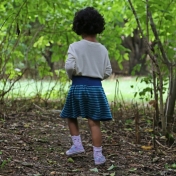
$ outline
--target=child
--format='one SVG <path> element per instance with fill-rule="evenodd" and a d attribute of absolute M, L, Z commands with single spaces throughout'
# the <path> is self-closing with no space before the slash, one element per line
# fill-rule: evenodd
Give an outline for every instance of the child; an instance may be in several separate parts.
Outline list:
<path fill-rule="evenodd" d="M 110 76 L 112 71 L 107 49 L 101 44 L 96 41 L 96 35 L 101 33 L 105 28 L 105 22 L 103 17 L 98 11 L 91 7 L 86 8 L 81 10 L 76 13 L 74 18 L 73 25 L 73 31 L 78 34 L 82 36 L 82 40 L 73 43 L 69 46 L 68 53 L 68 57 L 66 61 L 65 68 L 67 73 L 69 77 L 72 81 L 72 85 L 69 91 L 67 99 L 64 107 L 60 115 L 60 117 L 68 119 L 68 124 L 73 144 L 71 148 L 66 152 L 67 155 L 71 155 L 80 153 L 85 152 L 80 138 L 77 117 L 87 118 L 92 137 L 93 145 L 93 155 L 95 164 L 98 165 L 105 163 L 106 160 L 102 153 L 102 139 L 100 127 L 100 121 L 104 121 L 111 120 L 112 118 L 109 105 L 106 96 L 102 87 L 101 80 L 105 79 Z"/>

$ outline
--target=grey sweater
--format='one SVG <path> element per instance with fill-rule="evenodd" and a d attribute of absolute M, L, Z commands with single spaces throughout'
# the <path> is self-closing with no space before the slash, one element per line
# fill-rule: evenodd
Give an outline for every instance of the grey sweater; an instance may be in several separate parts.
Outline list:
<path fill-rule="evenodd" d="M 86 76 L 96 78 L 105 79 L 111 75 L 112 71 L 107 49 L 102 44 L 94 42 L 92 42 L 83 39 L 77 42 L 72 43 L 69 47 L 68 52 L 68 57 L 65 64 L 65 68 L 69 78 L 70 78 L 71 80 L 73 75 L 78 76 Z"/>

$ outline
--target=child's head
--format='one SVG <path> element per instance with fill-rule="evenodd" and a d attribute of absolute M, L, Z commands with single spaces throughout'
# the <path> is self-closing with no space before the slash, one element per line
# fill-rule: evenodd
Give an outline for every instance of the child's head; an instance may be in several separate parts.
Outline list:
<path fill-rule="evenodd" d="M 76 13 L 74 18 L 73 25 L 73 30 L 76 34 L 81 35 L 85 34 L 88 35 L 94 35 L 102 33 L 105 28 L 105 22 L 103 16 L 96 10 L 92 7 L 88 7 L 86 8 L 81 10 Z"/>

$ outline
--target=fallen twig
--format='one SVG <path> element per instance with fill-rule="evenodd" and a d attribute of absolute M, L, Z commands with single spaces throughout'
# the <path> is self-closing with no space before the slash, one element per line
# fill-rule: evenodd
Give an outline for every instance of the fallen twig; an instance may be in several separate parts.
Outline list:
<path fill-rule="evenodd" d="M 159 141 L 155 140 L 156 143 L 162 147 L 167 149 L 169 150 L 171 149 L 161 144 Z"/>
<path fill-rule="evenodd" d="M 47 112 L 46 111 L 34 103 L 33 104 L 35 107 L 43 112 Z"/>

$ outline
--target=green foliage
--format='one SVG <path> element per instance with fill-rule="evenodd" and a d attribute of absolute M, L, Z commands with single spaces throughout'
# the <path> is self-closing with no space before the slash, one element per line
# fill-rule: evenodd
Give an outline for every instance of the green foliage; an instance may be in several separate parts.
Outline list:
<path fill-rule="evenodd" d="M 165 164 L 165 168 L 168 169 L 176 169 L 176 163 L 172 163 L 174 164 Z"/>
<path fill-rule="evenodd" d="M 125 122 L 125 125 L 129 125 L 135 122 L 131 119 L 127 119 Z"/>
<path fill-rule="evenodd" d="M 0 169 L 3 169 L 11 160 L 11 158 L 7 158 L 5 161 L 4 159 L 0 165 Z M 0 156 L 2 153 L 1 151 Z"/>
<path fill-rule="evenodd" d="M 136 98 L 138 94 L 141 100 L 142 99 L 146 101 L 148 101 L 152 99 L 154 99 L 154 94 L 153 83 L 153 79 L 151 75 L 148 75 L 148 76 L 141 78 L 140 81 L 141 84 L 145 84 L 146 85 L 145 88 L 140 89 L 137 91 L 135 91 L 134 96 L 134 98 Z M 163 79 L 163 95 L 165 94 L 168 88 L 168 86 L 169 82 L 168 77 L 165 77 L 164 81 Z M 133 85 L 129 86 L 133 89 L 135 86 Z M 139 78 L 140 77 L 136 77 L 136 82 Z M 157 86 L 157 91 L 159 91 L 158 89 L 160 88 L 158 87 Z M 135 68 L 134 70 L 136 70 Z"/>
<path fill-rule="evenodd" d="M 94 169 L 90 169 L 90 171 L 98 173 L 99 172 L 97 168 L 92 168 Z"/>
<path fill-rule="evenodd" d="M 124 2 L 118 1 L 113 2 L 110 0 L 106 1 L 86 1 L 82 0 L 56 1 L 53 0 L 49 1 L 44 0 L 44 1 L 35 0 L 29 1 L 18 0 L 16 1 L 2 2 L 0 8 L 0 13 L 1 17 L 0 22 L 0 27 L 1 31 L 0 38 L 0 47 L 1 51 L 0 56 L 3 61 L 0 66 L 2 68 L 8 63 L 5 74 L 9 74 L 11 79 L 16 77 L 14 70 L 19 67 L 21 73 L 26 68 L 36 68 L 40 78 L 48 75 L 51 76 L 50 70 L 43 62 L 47 64 L 42 53 L 45 53 L 46 47 L 50 47 L 52 52 L 52 62 L 57 62 L 60 60 L 65 60 L 66 53 L 69 44 L 80 38 L 71 31 L 73 17 L 75 12 L 80 9 L 87 6 L 94 6 L 103 14 L 107 23 L 105 32 L 101 35 L 98 36 L 99 40 L 104 44 L 105 44 L 109 51 L 110 57 L 117 59 L 121 68 L 122 68 L 121 64 L 124 58 L 128 59 L 127 53 L 123 56 L 122 52 L 126 50 L 121 45 L 121 37 L 123 29 L 123 16 L 121 11 L 122 9 L 119 5 L 125 6 Z M 122 15 L 115 15 L 118 13 Z"/>
<path fill-rule="evenodd" d="M 94 6 L 104 15 L 106 22 L 106 30 L 99 36 L 99 40 L 107 46 L 110 56 L 116 59 L 121 63 L 124 58 L 127 58 L 127 54 L 122 58 L 122 52 L 126 50 L 121 45 L 121 36 L 126 35 L 124 36 L 132 35 L 133 31 L 137 26 L 135 19 L 127 1 L 117 0 L 113 1 L 109 0 L 105 1 L 86 1 L 82 0 L 56 1 L 53 0 L 49 1 L 44 0 L 42 2 L 38 0 L 26 1 L 19 0 L 7 2 L 5 1 L 1 2 L 0 11 L 1 16 L 0 25 L 1 31 L 0 38 L 3 45 L 3 49 L 2 56 L 6 57 L 10 54 L 12 59 L 19 58 L 16 60 L 33 60 L 34 52 L 36 57 L 41 55 L 41 49 L 45 49 L 46 46 L 49 46 L 49 42 L 53 43 L 54 57 L 53 61 L 56 61 L 56 53 L 59 57 L 58 60 L 64 58 L 69 44 L 79 38 L 71 31 L 73 15 L 77 10 L 86 6 Z M 167 2 L 160 4 L 160 5 L 154 1 L 150 1 L 149 7 L 153 14 L 155 22 L 158 27 L 160 34 L 164 41 L 170 41 L 166 47 L 171 50 L 170 45 L 174 46 L 172 39 L 173 32 L 175 28 L 170 27 L 171 22 L 174 22 L 175 18 L 174 14 L 176 11 L 173 7 L 175 2 Z M 144 31 L 146 34 L 146 9 L 145 11 L 146 4 L 140 0 L 133 2 L 133 3 L 137 11 L 138 16 Z M 152 42 L 154 37 L 152 33 L 150 28 L 150 39 Z M 173 56 L 172 52 L 168 52 Z M 12 49 L 15 45 L 15 50 Z M 125 18 L 127 22 L 124 23 Z"/>
<path fill-rule="evenodd" d="M 72 158 L 68 158 L 67 161 L 73 163 L 74 161 Z"/>
<path fill-rule="evenodd" d="M 107 170 L 109 171 L 114 169 L 116 167 L 112 164 Z"/>
<path fill-rule="evenodd" d="M 131 75 L 135 76 L 137 71 L 139 72 L 141 68 L 141 64 L 136 64 L 136 65 L 133 69 L 131 73 Z"/>
<path fill-rule="evenodd" d="M 3 85 L 0 91 L 1 93 L 8 89 L 7 82 L 10 81 L 11 88 L 13 87 L 13 83 L 19 79 L 23 74 L 26 75 L 27 69 L 30 73 L 31 76 L 34 71 L 34 79 L 41 80 L 48 79 L 57 75 L 58 69 L 58 65 L 61 67 L 60 63 L 64 63 L 67 55 L 67 50 L 70 43 L 80 39 L 72 30 L 72 21 L 76 11 L 87 6 L 93 6 L 99 10 L 104 16 L 106 23 L 105 30 L 102 34 L 98 35 L 98 40 L 106 46 L 109 52 L 110 58 L 116 58 L 120 68 L 123 70 L 122 63 L 125 59 L 128 60 L 128 52 L 121 44 L 124 36 L 133 36 L 133 31 L 138 27 L 133 12 L 130 7 L 128 1 L 120 0 L 99 0 L 95 1 L 89 0 L 76 0 L 58 1 L 52 0 L 48 1 L 30 0 L 32 1 L 22 0 L 10 1 L 2 0 L 0 6 L 0 67 L 1 71 L 0 76 L 0 81 Z M 175 62 L 175 55 L 176 37 L 175 26 L 174 26 L 176 18 L 176 1 L 162 1 L 150 0 L 148 3 L 149 10 L 152 14 L 153 19 L 155 24 L 161 41 L 164 47 L 165 52 L 171 62 Z M 147 22 L 146 3 L 148 1 L 132 0 L 133 5 L 137 14 L 138 19 L 141 25 L 145 38 L 148 34 L 149 42 L 151 43 L 156 41 L 155 37 L 150 26 Z M 146 88 L 135 93 L 135 96 L 140 95 L 142 99 L 147 97 L 146 101 L 153 91 L 151 87 L 151 78 L 145 78 L 149 80 L 143 80 L 146 84 Z M 168 74 L 168 70 L 162 59 L 158 45 L 155 45 L 153 49 L 158 57 L 158 63 L 164 77 L 167 78 Z M 42 96 L 48 97 L 57 95 L 57 91 L 52 89 L 45 92 Z M 55 63 L 55 67 L 53 71 L 46 58 L 49 51 L 51 53 L 50 58 L 51 63 Z M 141 69 L 141 65 L 136 65 L 132 73 L 133 74 Z M 65 90 L 64 84 L 60 91 Z M 65 80 L 60 81 L 65 83 Z M 62 94 L 61 91 L 59 98 Z M 28 75 L 26 78 L 30 78 Z"/>

